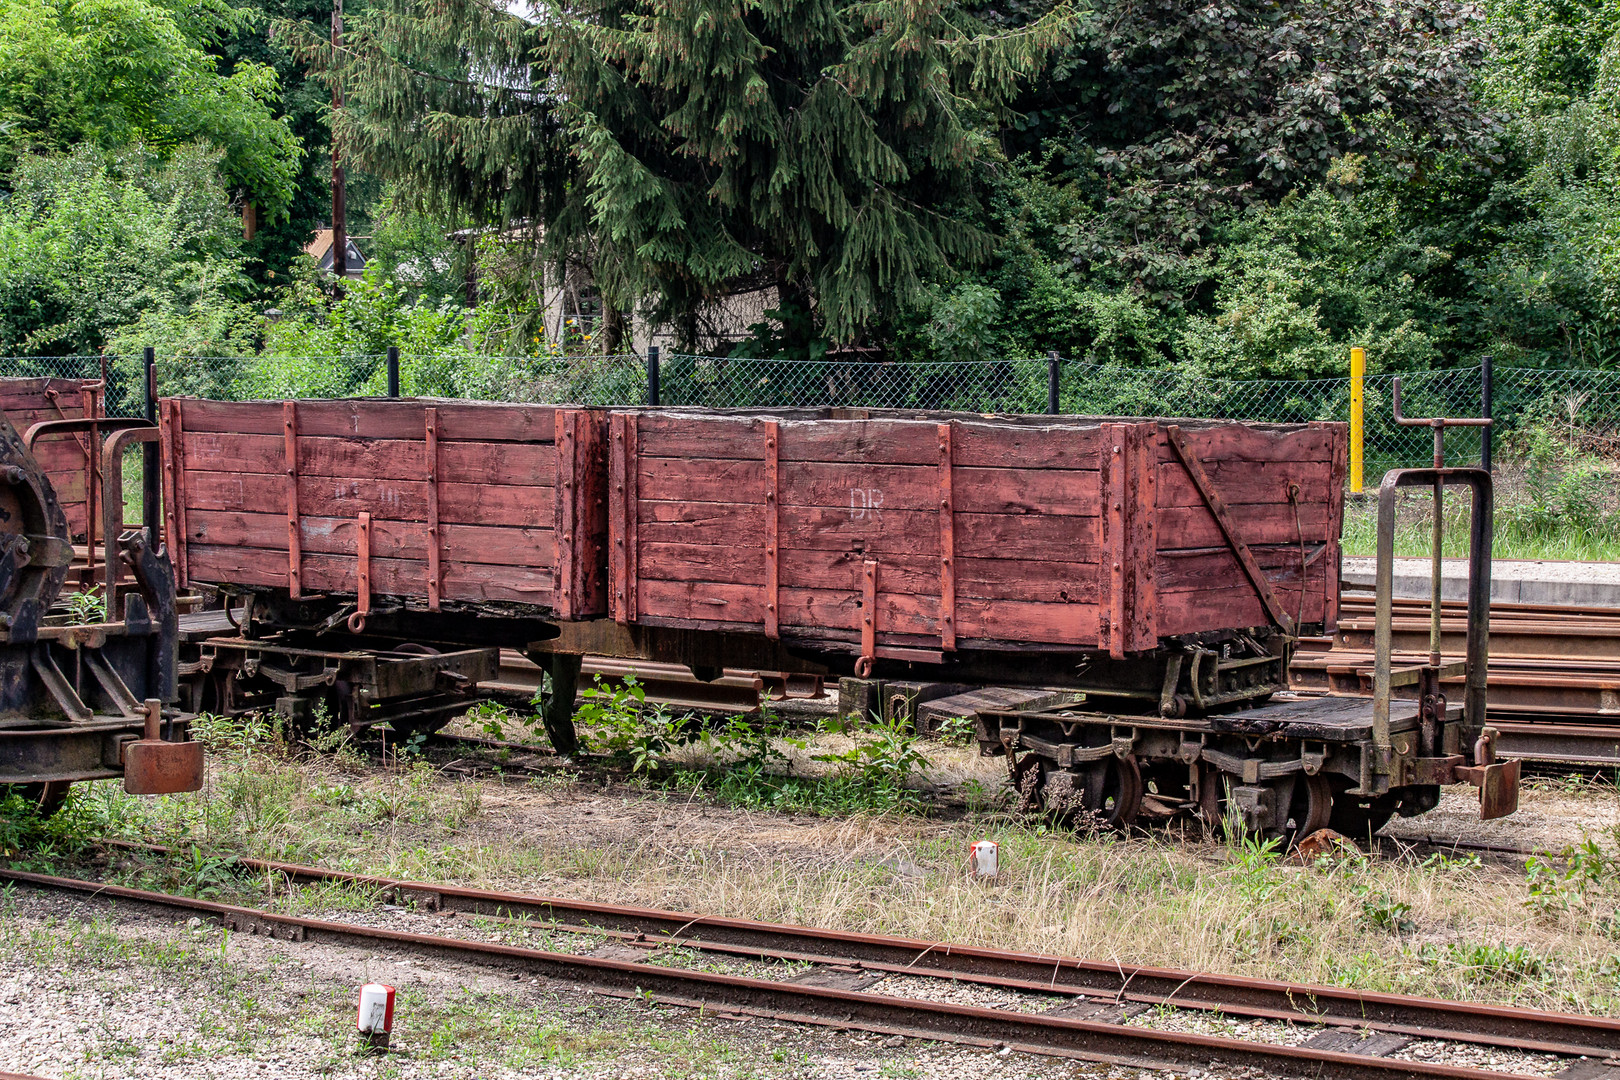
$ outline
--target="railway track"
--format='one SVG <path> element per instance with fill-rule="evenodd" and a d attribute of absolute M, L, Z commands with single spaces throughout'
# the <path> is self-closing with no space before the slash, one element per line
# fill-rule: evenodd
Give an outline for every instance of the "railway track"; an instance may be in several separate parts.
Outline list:
<path fill-rule="evenodd" d="M 469 963 L 588 986 L 600 993 L 755 1017 L 1155 1068 L 1247 1068 L 1288 1076 L 1497 1078 L 1516 1075 L 1620 1076 L 1603 1063 L 1620 1056 L 1620 1020 L 1117 964 L 464 888 L 245 859 L 241 866 L 295 883 L 340 882 L 374 890 L 381 897 L 441 915 L 469 914 L 483 919 L 440 923 L 459 933 L 545 930 L 590 952 L 551 951 L 442 933 L 422 934 L 284 914 L 85 881 L 0 869 L 0 879 L 21 887 L 149 906 L 291 943 L 346 945 Z M 970 983 L 1005 994 L 1001 1008 L 967 1006 L 932 1000 L 928 988 Z M 706 956 L 709 968 L 729 961 L 779 966 L 782 978 L 727 974 L 669 966 L 682 953 Z M 1242 1018 L 1244 1038 L 1208 1034 L 1173 1025 L 1175 1017 Z M 1455 1064 L 1478 1059 L 1479 1051 L 1519 1058 L 1520 1073 Z"/>

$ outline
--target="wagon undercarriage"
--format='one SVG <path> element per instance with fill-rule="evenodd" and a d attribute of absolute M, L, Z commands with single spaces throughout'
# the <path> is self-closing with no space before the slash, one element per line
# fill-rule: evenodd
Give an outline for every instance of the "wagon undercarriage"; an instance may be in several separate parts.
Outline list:
<path fill-rule="evenodd" d="M 1449 708 L 1434 745 L 1424 754 L 1417 702 L 1400 703 L 1391 716 L 1391 733 L 1398 752 L 1412 763 L 1404 783 L 1390 784 L 1377 773 L 1371 698 L 1329 696 L 1310 698 L 1285 694 L 1261 706 L 1209 717 L 1180 719 L 1092 711 L 1086 703 L 1027 711 L 981 712 L 977 731 L 982 753 L 1007 755 L 1012 783 L 1026 809 L 1041 809 L 1122 829 L 1142 818 L 1188 813 L 1215 829 L 1234 817 L 1249 831 L 1291 842 L 1327 826 L 1362 839 L 1397 813 L 1410 817 L 1435 806 L 1440 784 L 1454 782 L 1460 756 L 1462 709 Z"/>

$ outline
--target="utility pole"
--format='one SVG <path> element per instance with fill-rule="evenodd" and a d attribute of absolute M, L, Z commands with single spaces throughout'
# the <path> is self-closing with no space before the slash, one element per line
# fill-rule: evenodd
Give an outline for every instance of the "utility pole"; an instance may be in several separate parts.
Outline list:
<path fill-rule="evenodd" d="M 347 242 L 346 223 L 345 178 L 339 146 L 337 118 L 343 106 L 341 83 L 335 76 L 332 87 L 331 155 L 332 165 L 332 270 L 336 278 L 335 294 L 341 296 L 347 268 L 346 257 Z M 343 21 L 343 0 L 334 0 L 331 22 L 331 41 L 334 68 L 338 67 L 338 58 L 342 43 Z"/>

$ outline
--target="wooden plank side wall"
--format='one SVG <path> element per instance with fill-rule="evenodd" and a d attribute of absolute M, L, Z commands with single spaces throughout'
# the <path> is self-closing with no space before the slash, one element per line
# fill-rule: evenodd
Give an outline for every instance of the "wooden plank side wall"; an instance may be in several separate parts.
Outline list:
<path fill-rule="evenodd" d="M 48 378 L 0 378 L 0 408 L 19 435 L 25 434 L 32 425 L 42 421 L 80 418 L 86 415 L 85 404 L 88 396 L 95 415 L 104 415 L 103 392 L 100 380 Z M 70 534 L 80 543 L 87 539 L 88 501 L 86 448 L 89 444 L 89 435 L 50 435 L 36 444 L 35 457 L 47 475 L 67 519 Z"/>
<path fill-rule="evenodd" d="M 1234 424 L 1183 428 L 1183 434 L 1290 618 L 1309 625 L 1335 618 L 1348 432 L 1345 424 L 1316 423 L 1285 429 Z M 1205 501 L 1161 429 L 1157 442 L 1157 585 L 1160 635 L 1172 635 L 1225 627 L 1267 624 L 1270 618 Z M 1298 485 L 1297 499 L 1290 501 L 1290 485 Z"/>
<path fill-rule="evenodd" d="M 679 627 L 738 630 L 860 642 L 864 565 L 879 563 L 875 640 L 895 646 L 942 650 L 1017 642 L 1106 649 L 1117 655 L 1153 648 L 1162 636 L 1266 623 L 1270 619 L 1209 508 L 1156 421 L 1100 422 L 1067 417 L 1048 426 L 1000 424 L 963 417 L 818 420 L 692 413 L 643 413 L 615 416 L 610 456 L 610 543 L 615 619 Z M 1297 426 L 1189 423 L 1183 432 L 1285 610 L 1309 624 L 1331 618 L 1335 606 L 1345 447 L 1343 424 Z"/>
<path fill-rule="evenodd" d="M 505 602 L 532 605 L 571 619 L 603 614 L 606 595 L 598 566 L 606 540 L 604 431 L 606 419 L 601 411 L 425 399 L 227 403 L 177 397 L 164 405 L 171 420 L 164 446 L 166 485 L 176 492 L 183 541 L 178 556 L 192 581 L 290 588 L 296 559 L 297 585 L 304 593 L 357 591 L 359 514 L 369 512 L 370 581 L 374 594 L 460 602 Z M 557 432 L 567 459 L 559 461 Z"/>
<path fill-rule="evenodd" d="M 1097 425 L 1027 429 L 954 418 L 945 437 L 938 422 L 906 419 L 810 420 L 645 413 L 614 418 L 611 475 L 614 498 L 610 527 L 616 619 L 679 627 L 768 631 L 772 593 L 781 636 L 861 638 L 863 565 L 879 563 L 875 635 L 878 645 L 945 649 L 989 642 L 1032 642 L 1090 648 L 1098 643 L 1101 474 Z M 953 612 L 942 611 L 943 586 L 951 591 Z M 942 520 L 952 530 L 949 544 L 942 539 Z"/>

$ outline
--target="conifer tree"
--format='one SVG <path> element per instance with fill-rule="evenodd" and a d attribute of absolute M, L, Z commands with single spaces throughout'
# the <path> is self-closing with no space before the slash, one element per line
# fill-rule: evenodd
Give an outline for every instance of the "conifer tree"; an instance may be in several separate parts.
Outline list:
<path fill-rule="evenodd" d="M 586 0 L 559 7 L 547 0 L 521 18 L 490 0 L 381 0 L 352 32 L 344 55 L 325 58 L 329 76 L 343 79 L 347 101 L 338 136 L 363 165 L 401 181 L 426 207 L 504 226 L 529 225 L 537 260 L 586 264 L 608 303 L 622 310 L 651 299 L 656 317 L 698 345 L 700 312 L 719 296 L 775 287 L 782 309 L 814 316 L 791 321 L 836 341 L 850 341 L 917 302 L 929 283 L 989 254 L 989 237 L 966 221 L 986 171 L 1000 156 L 990 129 L 1023 79 L 1064 39 L 1072 18 L 1062 7 L 1022 28 L 996 33 L 949 0 Z"/>

